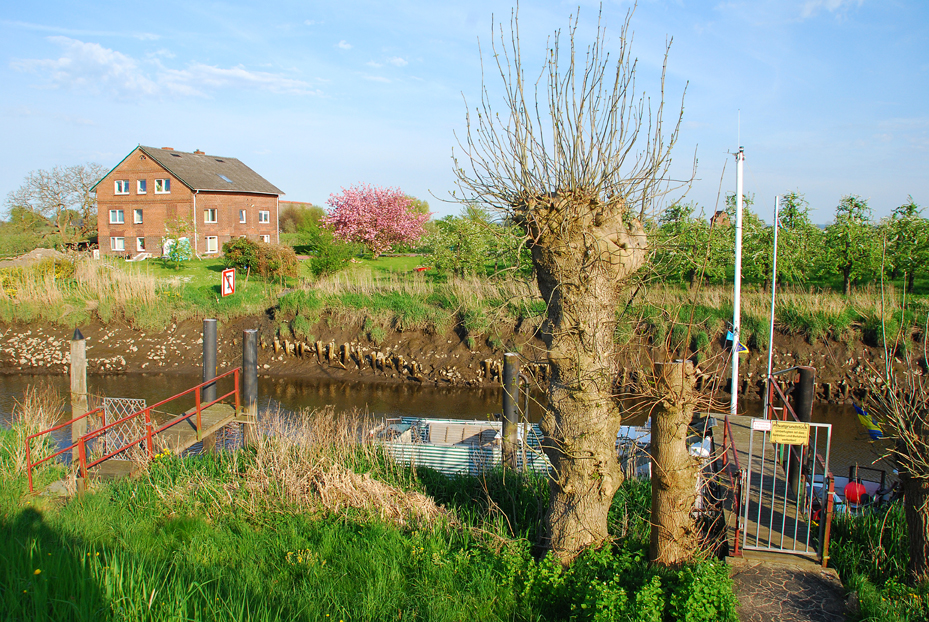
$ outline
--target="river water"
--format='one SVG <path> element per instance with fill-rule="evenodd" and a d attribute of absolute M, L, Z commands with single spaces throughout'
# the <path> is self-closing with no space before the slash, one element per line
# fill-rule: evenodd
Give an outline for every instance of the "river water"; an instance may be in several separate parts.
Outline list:
<path fill-rule="evenodd" d="M 392 384 L 292 377 L 259 377 L 259 411 L 278 410 L 291 412 L 334 406 L 336 410 L 359 409 L 380 417 L 414 416 L 418 417 L 486 420 L 501 411 L 502 388 L 480 388 L 423 386 L 405 383 Z M 851 464 L 870 465 L 878 459 L 882 447 L 869 442 L 850 405 L 816 404 L 813 411 L 813 421 L 832 424 L 832 459 L 835 474 L 842 475 Z M 88 377 L 89 393 L 103 396 L 144 398 L 150 405 L 174 395 L 201 382 L 199 374 L 128 374 Z M 65 398 L 69 389 L 67 376 L 38 376 L 23 374 L 0 376 L 0 424 L 8 426 L 17 400 L 21 400 L 26 387 L 46 383 L 56 387 Z M 749 402 L 739 405 L 748 416 L 761 416 L 762 404 Z M 530 420 L 539 421 L 541 408 L 535 399 L 530 405 Z M 890 470 L 890 465 L 885 462 L 880 467 Z M 642 422 L 627 420 L 628 425 Z"/>

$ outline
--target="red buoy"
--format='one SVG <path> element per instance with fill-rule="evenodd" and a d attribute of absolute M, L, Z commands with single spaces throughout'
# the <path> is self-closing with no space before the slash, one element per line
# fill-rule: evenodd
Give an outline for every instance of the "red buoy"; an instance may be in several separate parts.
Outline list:
<path fill-rule="evenodd" d="M 863 498 L 866 494 L 866 489 L 864 485 L 859 482 L 852 481 L 845 486 L 843 494 L 847 502 L 857 505 L 861 504 Z"/>

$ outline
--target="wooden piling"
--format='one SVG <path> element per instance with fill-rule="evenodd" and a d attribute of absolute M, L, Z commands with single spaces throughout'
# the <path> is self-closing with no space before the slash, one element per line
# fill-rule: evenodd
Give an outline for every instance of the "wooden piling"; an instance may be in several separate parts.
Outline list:
<path fill-rule="evenodd" d="M 88 412 L 87 377 L 86 341 L 79 329 L 75 329 L 71 343 L 70 393 L 71 407 L 71 419 L 81 417 Z M 77 443 L 79 438 L 87 432 L 87 421 L 85 417 L 71 424 L 71 438 L 75 446 L 72 451 L 72 458 L 75 464 L 79 461 L 79 449 Z M 79 477 L 78 489 L 83 491 L 83 482 Z"/>

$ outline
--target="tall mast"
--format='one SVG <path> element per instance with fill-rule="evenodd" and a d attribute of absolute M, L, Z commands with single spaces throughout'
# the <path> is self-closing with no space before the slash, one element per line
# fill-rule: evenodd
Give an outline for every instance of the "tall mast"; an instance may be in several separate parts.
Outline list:
<path fill-rule="evenodd" d="M 772 369 L 773 365 L 773 340 L 777 275 L 778 232 L 779 228 L 779 196 L 775 196 L 774 205 L 773 228 L 773 249 L 772 266 L 771 289 L 771 303 L 769 327 L 769 342 L 766 382 L 765 386 L 763 415 L 764 419 L 768 417 L 767 411 L 769 405 L 768 400 L 769 396 L 768 389 L 768 384 L 771 380 Z"/>
<path fill-rule="evenodd" d="M 735 236 L 735 263 L 733 313 L 732 331 L 733 335 L 732 351 L 731 398 L 730 415 L 737 415 L 737 410 L 739 379 L 739 351 L 741 344 L 740 335 L 741 313 L 740 307 L 742 259 L 743 202 L 743 179 L 744 147 L 740 146 L 736 155 L 737 163 L 737 186 Z"/>

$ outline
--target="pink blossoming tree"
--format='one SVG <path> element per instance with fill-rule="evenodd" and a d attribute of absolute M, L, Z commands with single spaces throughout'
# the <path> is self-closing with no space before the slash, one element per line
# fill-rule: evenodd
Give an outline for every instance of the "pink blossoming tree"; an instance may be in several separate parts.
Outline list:
<path fill-rule="evenodd" d="M 376 258 L 396 245 L 412 243 L 424 235 L 423 225 L 429 219 L 430 213 L 419 213 L 413 210 L 413 200 L 397 188 L 373 187 L 367 184 L 361 184 L 342 190 L 341 194 L 332 194 L 327 202 L 330 207 L 325 222 L 332 228 L 335 236 L 343 240 L 364 244 L 371 250 Z"/>

